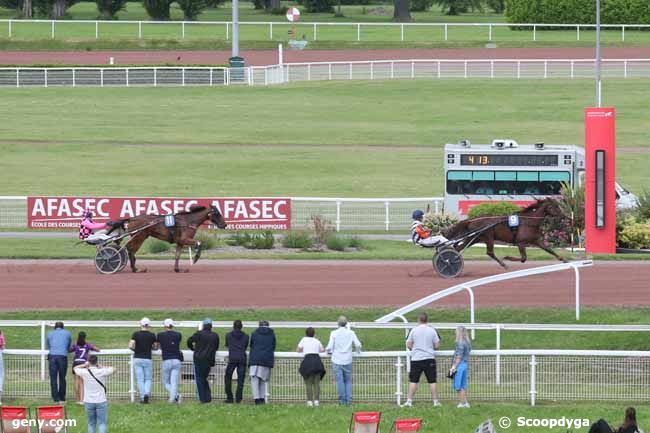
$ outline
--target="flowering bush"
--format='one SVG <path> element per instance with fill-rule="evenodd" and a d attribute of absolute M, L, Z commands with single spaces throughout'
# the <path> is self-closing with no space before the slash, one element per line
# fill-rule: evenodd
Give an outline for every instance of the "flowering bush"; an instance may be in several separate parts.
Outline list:
<path fill-rule="evenodd" d="M 542 223 L 540 229 L 543 235 L 543 245 L 550 247 L 566 247 L 571 245 L 571 235 L 572 231 L 571 220 L 563 217 L 546 217 Z"/>
<path fill-rule="evenodd" d="M 431 229 L 434 234 L 438 234 L 459 222 L 458 219 L 450 215 L 444 214 L 437 214 L 430 212 L 425 214 L 423 219 L 423 223 L 427 228 Z"/>
<path fill-rule="evenodd" d="M 639 248 L 650 248 L 650 221 L 643 221 L 633 216 L 627 216 L 620 225 L 620 230 L 617 237 L 618 245 L 621 247 L 638 249 Z"/>

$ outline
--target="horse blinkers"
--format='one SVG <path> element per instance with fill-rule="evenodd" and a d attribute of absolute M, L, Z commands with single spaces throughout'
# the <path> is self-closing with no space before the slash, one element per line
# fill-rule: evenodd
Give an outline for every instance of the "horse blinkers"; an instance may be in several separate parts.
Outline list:
<path fill-rule="evenodd" d="M 227 224 L 224 219 L 223 216 L 219 210 L 216 206 L 211 206 L 210 217 L 211 222 L 215 224 L 218 228 L 223 229 L 227 228 Z"/>

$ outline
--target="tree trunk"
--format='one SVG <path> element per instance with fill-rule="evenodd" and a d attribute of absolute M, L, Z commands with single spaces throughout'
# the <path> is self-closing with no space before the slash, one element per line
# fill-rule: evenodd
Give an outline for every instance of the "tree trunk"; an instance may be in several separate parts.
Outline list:
<path fill-rule="evenodd" d="M 268 0 L 267 3 L 267 12 L 270 12 L 274 10 L 274 9 L 278 9 L 281 7 L 281 3 L 280 0 Z"/>
<path fill-rule="evenodd" d="M 22 8 L 22 14 L 24 18 L 32 19 L 33 15 L 33 9 L 32 0 L 24 0 Z"/>
<path fill-rule="evenodd" d="M 52 18 L 55 19 L 59 19 L 63 17 L 65 15 L 66 9 L 67 0 L 56 0 L 53 5 L 52 14 Z"/>
<path fill-rule="evenodd" d="M 393 21 L 408 22 L 412 20 L 410 13 L 410 0 L 395 0 L 394 7 L 394 12 Z"/>

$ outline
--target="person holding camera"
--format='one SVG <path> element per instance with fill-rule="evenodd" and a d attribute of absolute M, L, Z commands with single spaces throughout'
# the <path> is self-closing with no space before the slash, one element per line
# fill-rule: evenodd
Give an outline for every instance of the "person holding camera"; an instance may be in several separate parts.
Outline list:
<path fill-rule="evenodd" d="M 468 375 L 469 357 L 471 350 L 471 344 L 468 336 L 467 329 L 463 326 L 458 326 L 456 330 L 456 341 L 454 357 L 448 377 L 453 378 L 454 384 L 454 388 L 458 394 L 459 399 L 458 408 L 469 408 L 470 406 L 467 400 Z"/>
<path fill-rule="evenodd" d="M 421 375 L 424 373 L 429 384 L 432 398 L 433 406 L 441 406 L 438 399 L 436 382 L 437 376 L 435 352 L 439 347 L 440 343 L 440 339 L 436 330 L 428 325 L 428 315 L 423 312 L 418 317 L 418 326 L 412 329 L 406 341 L 407 348 L 411 351 L 410 361 L 411 365 L 409 376 L 409 387 L 407 396 L 407 400 L 402 407 L 411 407 L 413 398 L 416 392 Z"/>
<path fill-rule="evenodd" d="M 87 429 L 88 433 L 107 433 L 108 405 L 106 383 L 106 378 L 114 373 L 114 367 L 102 366 L 98 364 L 98 359 L 96 355 L 90 355 L 86 363 L 78 365 L 73 368 L 74 373 L 83 379 L 83 384 L 84 388 L 83 397 L 84 405 L 88 420 L 88 425 Z"/>

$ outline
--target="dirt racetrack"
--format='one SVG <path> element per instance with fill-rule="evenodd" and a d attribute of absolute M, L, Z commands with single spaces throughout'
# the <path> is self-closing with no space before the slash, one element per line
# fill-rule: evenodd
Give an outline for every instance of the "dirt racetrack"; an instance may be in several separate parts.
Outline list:
<path fill-rule="evenodd" d="M 430 262 L 364 261 L 202 261 L 193 266 L 188 274 L 174 274 L 172 261 L 143 261 L 139 263 L 149 269 L 147 273 L 135 274 L 128 272 L 108 276 L 96 274 L 92 262 L 87 260 L 30 261 L 26 260 L 0 260 L 0 310 L 37 309 L 101 309 L 217 307 L 221 308 L 272 307 L 379 306 L 401 306 L 434 292 L 464 281 L 502 272 L 497 265 L 489 262 L 466 262 L 463 279 L 445 280 L 434 274 Z M 650 306 L 650 262 L 600 262 L 581 271 L 581 305 L 598 306 L 615 305 Z M 571 307 L 574 303 L 574 271 L 564 271 L 475 288 L 477 307 L 498 306 L 536 307 L 541 306 Z M 459 293 L 436 305 L 467 306 L 467 293 Z M 526 265 L 514 264 L 511 269 L 548 264 L 537 262 Z"/>

